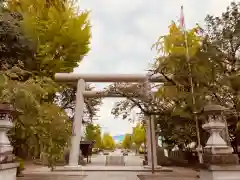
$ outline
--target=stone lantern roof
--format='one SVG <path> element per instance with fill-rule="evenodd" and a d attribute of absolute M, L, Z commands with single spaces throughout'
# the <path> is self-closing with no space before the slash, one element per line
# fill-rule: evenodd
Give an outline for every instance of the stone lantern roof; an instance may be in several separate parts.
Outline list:
<path fill-rule="evenodd" d="M 214 104 L 209 104 L 203 107 L 205 108 L 203 110 L 205 115 L 206 114 L 222 114 L 222 113 L 227 111 L 228 109 L 220 105 Z"/>

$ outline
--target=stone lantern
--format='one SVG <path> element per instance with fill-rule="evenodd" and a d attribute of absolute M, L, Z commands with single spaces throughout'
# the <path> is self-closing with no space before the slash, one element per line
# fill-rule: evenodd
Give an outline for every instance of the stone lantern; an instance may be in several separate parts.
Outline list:
<path fill-rule="evenodd" d="M 230 154 L 233 152 L 233 148 L 228 146 L 224 139 L 221 137 L 220 133 L 226 128 L 223 116 L 227 109 L 219 105 L 208 105 L 204 107 L 204 112 L 207 116 L 208 121 L 207 122 L 207 123 L 202 126 L 202 128 L 210 133 L 210 136 L 206 144 L 205 149 L 204 147 L 205 152 L 213 154 Z"/>
<path fill-rule="evenodd" d="M 224 180 L 239 180 L 240 174 L 239 159 L 237 154 L 233 154 L 233 148 L 227 145 L 227 144 L 220 134 L 222 130 L 226 128 L 226 125 L 224 119 L 224 113 L 228 110 L 220 105 L 211 104 L 204 107 L 204 113 L 207 117 L 207 123 L 203 124 L 202 128 L 210 133 L 210 135 L 205 146 L 203 150 L 203 161 L 205 166 L 200 172 L 200 180 L 217 180 L 219 179 Z"/>
<path fill-rule="evenodd" d="M 18 164 L 14 162 L 15 160 L 14 156 L 15 157 L 12 153 L 13 148 L 12 147 L 8 138 L 7 133 L 10 128 L 12 128 L 13 124 L 12 125 L 13 114 L 14 110 L 11 105 L 7 104 L 0 104 L 0 179 L 15 180 L 16 178 L 16 172 Z"/>

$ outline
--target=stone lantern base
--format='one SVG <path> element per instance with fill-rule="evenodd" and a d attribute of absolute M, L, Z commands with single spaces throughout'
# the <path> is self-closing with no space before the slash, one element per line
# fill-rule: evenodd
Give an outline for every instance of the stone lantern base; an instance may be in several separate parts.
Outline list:
<path fill-rule="evenodd" d="M 203 180 L 240 180 L 240 171 L 239 158 L 237 154 L 218 154 L 204 153 L 203 156 L 204 165 L 202 169 L 200 171 L 200 179 Z"/>
<path fill-rule="evenodd" d="M 204 164 L 221 165 L 234 165 L 232 164 L 236 165 L 239 164 L 239 158 L 237 154 L 218 154 L 204 153 L 203 156 L 203 160 Z"/>
<path fill-rule="evenodd" d="M 4 164 L 0 164 L 0 179 L 3 180 L 16 180 L 16 175 L 18 164 L 19 163 L 8 163 Z"/>
<path fill-rule="evenodd" d="M 204 165 L 203 169 L 200 170 L 200 179 L 203 180 L 240 180 L 240 171 L 239 160 L 238 155 L 234 154 L 232 147 L 228 146 L 224 139 L 220 135 L 223 129 L 227 128 L 226 125 L 226 121 L 223 117 L 223 112 L 227 110 L 227 109 L 221 106 L 217 105 L 208 105 L 203 108 L 205 112 L 208 116 L 208 122 L 201 127 L 210 133 L 210 136 L 208 140 L 204 149 L 203 159 Z"/>
<path fill-rule="evenodd" d="M 201 169 L 200 172 L 200 180 L 240 180 L 240 165 L 211 165 L 207 167 L 205 168 L 207 169 Z"/>

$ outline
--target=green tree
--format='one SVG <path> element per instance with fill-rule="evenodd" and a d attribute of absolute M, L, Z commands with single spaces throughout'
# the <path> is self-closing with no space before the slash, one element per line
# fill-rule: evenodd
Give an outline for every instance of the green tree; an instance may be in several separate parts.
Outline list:
<path fill-rule="evenodd" d="M 102 142 L 103 148 L 107 150 L 113 150 L 115 147 L 115 143 L 113 138 L 110 134 L 106 133 L 103 134 Z"/>
<path fill-rule="evenodd" d="M 97 148 L 101 148 L 102 144 L 101 135 L 101 127 L 99 125 L 95 125 L 91 123 L 86 126 L 85 137 L 86 140 L 90 140 L 95 141 L 95 147 Z"/>
<path fill-rule="evenodd" d="M 41 0 L 37 1 L 33 0 L 27 0 L 25 1 L 9 1 L 8 7 L 13 11 L 19 12 L 22 16 L 23 19 L 21 23 L 25 34 L 29 39 L 31 39 L 37 48 L 37 51 L 35 55 L 35 65 L 34 70 L 43 75 L 53 75 L 57 72 L 72 72 L 74 68 L 78 66 L 78 64 L 89 51 L 90 35 L 90 25 L 88 19 L 88 12 L 76 12 L 76 5 L 70 1 L 61 1 L 55 0 L 51 1 L 45 0 Z"/>
<path fill-rule="evenodd" d="M 168 97 L 167 92 L 161 96 L 158 94 L 152 97 L 148 98 L 142 93 L 143 84 L 128 84 L 120 83 L 122 84 L 117 84 L 113 87 L 111 86 L 109 91 L 118 93 L 126 97 L 126 99 L 122 101 L 116 103 L 114 108 L 112 110 L 112 114 L 116 116 L 116 117 L 122 115 L 125 120 L 128 117 L 132 109 L 138 107 L 141 111 L 139 119 L 141 123 L 145 123 L 141 116 L 148 116 L 152 115 L 160 126 L 161 130 L 161 135 L 164 139 L 165 143 L 171 145 L 171 146 L 180 143 L 188 144 L 188 143 L 196 140 L 196 131 L 194 128 L 195 124 L 194 121 L 190 121 L 190 116 L 191 116 L 189 112 L 182 111 L 181 113 L 176 111 L 175 100 L 174 102 L 170 93 Z M 158 87 L 155 84 L 154 87 Z M 179 121 L 180 118 L 183 121 Z"/>
<path fill-rule="evenodd" d="M 239 111 L 239 65 L 240 59 L 238 53 L 240 48 L 239 37 L 239 30 L 240 4 L 238 4 L 233 2 L 220 17 L 216 17 L 208 15 L 206 19 L 206 30 L 202 31 L 207 35 L 200 39 L 202 40 L 194 46 L 192 43 L 198 41 L 193 41 L 191 40 L 200 34 L 195 33 L 194 37 L 188 31 L 188 38 L 189 46 L 196 47 L 193 51 L 190 47 L 190 50 L 194 53 L 190 54 L 190 64 L 194 87 L 194 94 L 196 101 L 195 107 L 198 112 L 200 112 L 204 104 L 210 101 L 220 104 L 228 108 L 232 113 L 228 116 L 229 120 L 228 123 L 230 127 L 230 133 L 234 147 L 237 143 L 233 141 L 236 139 L 236 128 Z M 186 74 L 187 67 L 184 68 L 184 65 L 187 65 L 186 58 L 180 58 L 182 54 L 176 51 L 180 48 L 178 44 L 181 44 L 179 36 L 184 36 L 180 33 L 178 33 L 178 28 L 173 28 L 173 32 L 169 35 L 173 38 L 164 37 L 164 44 L 167 41 L 168 46 L 161 46 L 165 51 L 166 57 L 160 56 L 160 60 L 158 72 L 162 72 L 166 75 L 171 75 L 175 74 L 177 76 L 168 77 L 174 85 L 177 96 L 175 96 L 178 101 L 178 114 L 184 115 L 182 114 L 193 111 L 193 106 L 191 100 L 190 101 L 191 96 L 189 92 L 189 85 L 184 82 L 184 77 L 188 77 L 190 73 Z M 167 86 L 166 88 L 166 92 L 171 92 Z M 183 48 L 183 52 L 187 52 Z M 185 107 L 181 105 L 185 104 Z"/>
<path fill-rule="evenodd" d="M 10 133 L 11 140 L 17 155 L 25 157 L 29 155 L 39 157 L 40 153 L 44 153 L 48 156 L 49 164 L 51 168 L 60 157 L 63 150 L 68 144 L 71 133 L 71 122 L 66 113 L 56 100 L 56 92 L 62 92 L 65 87 L 59 87 L 52 79 L 55 72 L 71 72 L 85 56 L 89 49 L 90 29 L 87 12 L 77 12 L 74 8 L 73 2 L 65 1 L 53 1 L 50 3 L 44 0 L 34 1 L 28 0 L 26 1 L 8 1 L 4 11 L 0 12 L 3 28 L 7 30 L 1 32 L 3 37 L 7 37 L 5 41 L 1 41 L 1 47 L 0 80 L 0 103 L 11 103 L 21 113 L 14 120 L 14 127 Z"/>
<path fill-rule="evenodd" d="M 9 79 L 8 76 L 19 76 L 21 69 L 13 68 L 14 72 L 6 71 L 1 74 L 0 103 L 11 103 L 16 109 L 20 114 L 14 120 L 14 128 L 10 132 L 10 137 L 12 141 L 16 155 L 25 158 L 30 155 L 34 156 L 39 157 L 41 152 L 47 154 L 49 158 L 49 165 L 53 165 L 56 160 L 60 158 L 64 147 L 66 146 L 70 136 L 71 132 L 71 124 L 65 112 L 56 105 L 51 103 L 40 102 L 45 99 L 48 92 L 55 91 L 54 86 L 50 87 L 54 89 L 49 89 L 44 86 L 48 86 L 52 79 L 45 78 L 41 78 L 29 79 L 27 81 L 21 82 L 14 80 Z"/>
<path fill-rule="evenodd" d="M 93 147 L 101 149 L 103 147 L 102 142 L 102 138 L 101 133 L 97 135 L 95 141 L 96 139 L 95 146 Z"/>
<path fill-rule="evenodd" d="M 194 112 L 198 112 L 198 121 L 200 129 L 202 144 L 206 142 L 205 137 L 205 133 L 201 128 L 201 123 L 205 121 L 201 113 L 204 105 L 210 102 L 214 102 L 223 105 L 231 110 L 231 115 L 228 115 L 228 125 L 231 126 L 230 133 L 233 143 L 235 138 L 239 116 L 239 53 L 239 30 L 240 4 L 233 2 L 220 17 L 216 17 L 208 15 L 206 19 L 206 29 L 203 29 L 198 26 L 186 30 L 186 35 L 188 43 L 189 57 L 187 59 L 186 52 L 185 35 L 181 28 L 174 22 L 169 26 L 169 32 L 165 35 L 160 37 L 154 46 L 158 52 L 156 60 L 151 70 L 152 74 L 161 74 L 167 82 L 160 86 L 152 85 L 158 88 L 158 92 L 151 98 L 146 98 L 142 92 L 143 84 L 136 83 L 134 84 L 121 83 L 117 83 L 109 87 L 108 92 L 118 93 L 128 99 L 121 101 L 116 104 L 112 111 L 115 116 L 123 115 L 126 119 L 133 108 L 138 107 L 141 111 L 143 115 L 155 115 L 155 119 L 160 126 L 161 134 L 166 142 L 171 145 L 175 145 L 179 143 L 188 144 L 189 142 L 196 141 L 196 125 L 194 119 Z M 192 87 L 194 88 L 194 93 L 190 92 Z M 193 96 L 196 101 L 193 103 Z M 192 83 L 189 82 L 192 78 Z"/>
<path fill-rule="evenodd" d="M 147 97 L 143 94 L 144 84 L 126 84 L 120 83 L 110 87 L 109 89 L 127 97 L 127 100 L 117 103 L 112 112 L 117 115 L 123 114 L 126 118 L 133 107 L 137 107 L 141 110 L 143 114 L 148 116 L 155 115 L 161 130 L 161 134 L 167 143 L 172 144 L 182 143 L 187 144 L 192 141 L 196 141 L 196 132 L 195 123 L 193 120 L 193 110 L 201 111 L 205 102 L 206 97 L 209 93 L 209 89 L 205 87 L 205 83 L 210 83 L 214 81 L 214 77 L 211 70 L 218 70 L 216 66 L 208 59 L 208 52 L 201 49 L 202 47 L 201 43 L 203 38 L 197 33 L 200 28 L 198 27 L 191 29 L 186 32 L 189 41 L 190 61 L 186 59 L 186 49 L 184 45 L 184 34 L 180 28 L 174 23 L 169 27 L 169 32 L 167 35 L 160 37 L 158 41 L 155 45 L 156 48 L 159 53 L 155 63 L 152 69 L 152 74 L 160 74 L 165 78 L 167 82 L 160 86 L 156 85 L 152 85 L 156 88 L 158 86 L 158 92 L 151 97 Z M 190 91 L 189 80 L 189 76 L 195 77 L 193 83 L 196 86 L 194 94 L 196 102 L 193 106 L 192 99 L 192 95 Z M 176 124 L 174 123 L 177 118 L 181 119 L 182 121 Z"/>
<path fill-rule="evenodd" d="M 221 67 L 221 71 L 216 74 L 217 78 L 215 83 L 211 87 L 213 90 L 213 96 L 215 101 L 231 110 L 232 112 L 227 118 L 228 122 L 231 140 L 233 147 L 237 153 L 237 146 L 239 146 L 236 136 L 239 132 L 239 127 L 238 125 L 239 121 L 240 103 L 240 92 L 239 85 L 240 79 L 239 75 L 240 65 L 239 67 L 240 61 L 239 53 L 240 47 L 239 39 L 240 35 L 240 25 L 239 21 L 240 15 L 240 3 L 232 2 L 231 4 L 221 16 L 216 16 L 208 15 L 205 20 L 207 25 L 206 31 L 208 35 L 206 39 L 206 45 L 210 52 L 211 50 L 211 59 L 217 64 Z"/>
<path fill-rule="evenodd" d="M 192 141 L 196 141 L 196 126 L 194 120 L 195 114 L 192 112 L 201 112 L 206 102 L 206 98 L 209 93 L 209 89 L 205 86 L 215 80 L 212 71 L 217 71 L 217 67 L 208 59 L 208 53 L 203 48 L 201 43 L 203 39 L 198 33 L 200 29 L 199 27 L 193 28 L 185 32 L 188 43 L 188 48 L 185 44 L 185 33 L 173 22 L 169 28 L 169 32 L 167 35 L 160 37 L 157 43 L 155 44 L 159 55 L 155 62 L 154 73 L 160 73 L 169 82 L 158 88 L 159 89 L 156 96 L 168 99 L 172 104 L 170 111 L 172 121 L 167 121 L 164 119 L 169 119 L 168 117 L 164 118 L 164 117 L 159 118 L 159 122 L 161 129 L 163 129 L 163 125 L 172 126 L 171 131 L 171 137 L 164 137 L 166 140 L 176 142 L 176 138 L 179 138 L 178 142 L 185 145 Z M 174 133 L 177 129 L 181 130 L 183 127 L 185 131 L 183 132 L 189 135 L 187 136 L 182 136 L 179 130 L 178 137 L 174 137 Z M 182 125 L 173 125 L 173 123 L 169 124 L 169 122 L 173 122 L 178 116 L 181 121 Z M 189 53 L 187 58 L 187 47 Z M 188 126 L 191 125 L 190 128 L 184 128 Z M 192 87 L 194 91 L 192 94 Z"/>
<path fill-rule="evenodd" d="M 69 114 L 70 118 L 73 119 L 75 113 L 75 109 L 76 91 L 76 87 L 64 87 L 61 91 L 56 98 L 56 100 L 61 108 L 65 109 Z M 84 110 L 84 116 L 89 118 L 89 124 L 92 121 L 99 109 L 99 105 L 102 103 L 101 98 L 84 98 L 85 105 Z M 92 89 L 93 91 L 95 87 L 89 84 L 86 85 L 86 90 L 91 91 Z"/>
<path fill-rule="evenodd" d="M 134 129 L 133 130 L 132 141 L 135 143 L 137 151 L 139 149 L 142 143 L 146 143 L 146 136 L 145 129 L 143 125 L 143 124 L 138 123 Z"/>
<path fill-rule="evenodd" d="M 122 142 L 122 147 L 125 149 L 130 149 L 132 145 L 132 138 L 131 134 L 125 134 L 124 138 Z"/>
<path fill-rule="evenodd" d="M 1 37 L 5 37 L 1 39 L 1 44 L 0 66 L 0 70 L 5 70 L 13 67 L 14 66 L 19 64 L 19 62 L 23 64 L 25 70 L 26 69 L 30 69 L 31 67 L 34 63 L 34 54 L 36 50 L 33 45 L 33 44 L 30 40 L 25 37 L 21 29 L 20 22 L 21 18 L 21 14 L 17 13 L 9 12 L 6 8 L 6 10 L 1 12 L 0 14 L 1 20 L 1 33 Z M 25 79 L 29 77 L 29 74 L 26 74 L 26 77 L 21 77 Z"/>

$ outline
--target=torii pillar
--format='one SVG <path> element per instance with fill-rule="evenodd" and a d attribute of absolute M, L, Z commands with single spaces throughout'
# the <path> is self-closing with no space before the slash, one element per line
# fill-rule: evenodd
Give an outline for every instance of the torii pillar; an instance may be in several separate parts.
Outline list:
<path fill-rule="evenodd" d="M 159 167 L 157 163 L 157 154 L 156 150 L 157 146 L 156 140 L 155 125 L 154 118 L 146 115 L 145 114 L 144 119 L 146 123 L 146 137 L 147 149 L 148 167 L 151 167 L 152 165 L 152 160 L 155 168 Z M 151 88 L 148 77 L 145 79 L 144 85 L 146 97 L 148 97 L 152 95 L 151 92 Z M 151 140 L 151 135 L 152 137 L 152 143 Z M 150 120 L 151 122 L 151 127 L 150 124 Z M 153 152 L 153 155 L 152 154 Z M 152 158 L 153 157 L 153 160 Z"/>
<path fill-rule="evenodd" d="M 75 167 L 78 166 L 79 157 L 80 153 L 80 145 L 81 137 L 82 121 L 84 114 L 84 98 L 83 93 L 85 90 L 85 82 L 83 79 L 79 79 L 77 83 L 76 101 L 74 118 L 72 130 L 73 130 L 72 133 L 70 150 L 69 161 L 69 166 Z"/>

